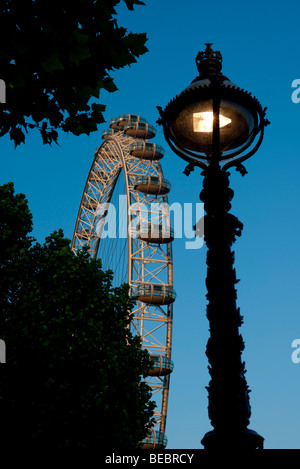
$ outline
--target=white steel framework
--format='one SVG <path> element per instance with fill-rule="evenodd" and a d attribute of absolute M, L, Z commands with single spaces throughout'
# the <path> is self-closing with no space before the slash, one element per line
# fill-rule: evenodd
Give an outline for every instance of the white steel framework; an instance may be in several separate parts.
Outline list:
<path fill-rule="evenodd" d="M 95 152 L 95 157 L 88 175 L 80 205 L 72 243 L 72 248 L 75 252 L 87 244 L 92 257 L 102 259 L 104 269 L 111 269 L 118 283 L 129 283 L 131 295 L 138 298 L 133 314 L 131 326 L 134 333 L 141 337 L 143 347 L 148 350 L 154 362 L 153 369 L 145 379 L 152 389 L 153 397 L 156 402 L 155 423 L 153 429 L 144 442 L 144 448 L 164 448 L 167 443 L 165 433 L 170 377 L 173 366 L 171 359 L 172 341 L 173 302 L 176 296 L 173 287 L 173 270 L 172 249 L 173 231 L 170 225 L 170 216 L 168 208 L 168 192 L 171 186 L 164 178 L 159 160 L 163 155 L 163 148 L 148 141 L 155 135 L 155 129 L 147 124 L 145 119 L 132 115 L 123 115 L 111 120 L 111 128 L 103 132 L 104 141 Z M 120 196 L 116 208 L 112 203 L 114 195 L 122 195 L 126 214 L 121 217 Z M 114 217 L 119 223 L 119 227 L 113 227 L 107 236 L 106 226 L 113 223 Z M 116 238 L 109 238 L 115 234 Z"/>

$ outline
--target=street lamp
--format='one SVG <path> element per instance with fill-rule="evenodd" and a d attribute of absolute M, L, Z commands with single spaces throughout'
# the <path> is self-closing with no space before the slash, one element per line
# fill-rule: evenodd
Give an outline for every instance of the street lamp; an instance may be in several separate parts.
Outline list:
<path fill-rule="evenodd" d="M 245 377 L 245 362 L 240 358 L 245 345 L 238 329 L 243 321 L 236 303 L 236 292 L 235 285 L 238 281 L 233 267 L 234 257 L 231 247 L 237 236 L 241 235 L 243 225 L 236 217 L 229 213 L 233 191 L 229 186 L 229 174 L 226 169 L 234 166 L 243 175 L 247 172 L 242 163 L 257 151 L 262 141 L 265 127 L 270 122 L 265 119 L 266 108 L 263 109 L 257 99 L 235 85 L 221 73 L 222 59 L 220 52 L 212 50 L 209 42 L 205 51 L 198 54 L 196 60 L 199 76 L 182 93 L 171 100 L 164 110 L 158 106 L 160 116 L 158 123 L 162 125 L 167 142 L 175 153 L 188 162 L 184 172 L 187 176 L 197 165 L 203 169 L 204 180 L 200 198 L 204 203 L 205 213 L 205 227 L 204 238 L 207 245 L 207 316 L 210 327 L 210 337 L 207 344 L 206 354 L 209 361 L 209 370 L 211 378 L 208 388 L 208 405 L 209 417 L 214 430 L 207 433 L 201 441 L 205 449 L 224 448 L 262 449 L 264 438 L 248 428 L 251 412 L 249 400 L 249 391 Z"/>

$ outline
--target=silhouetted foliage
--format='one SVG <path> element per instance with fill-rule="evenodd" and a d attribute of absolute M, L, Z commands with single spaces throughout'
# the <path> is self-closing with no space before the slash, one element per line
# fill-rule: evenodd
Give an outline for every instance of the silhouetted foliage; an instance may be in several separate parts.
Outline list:
<path fill-rule="evenodd" d="M 121 0 L 50 0 L 2 0 L 0 4 L 0 78 L 5 81 L 7 93 L 6 104 L 0 105 L 0 136 L 8 133 L 16 146 L 25 142 L 25 132 L 35 128 L 39 129 L 44 143 L 57 142 L 58 134 L 56 128 L 76 135 L 85 134 L 97 130 L 97 124 L 104 122 L 103 113 L 105 106 L 97 101 L 102 88 L 110 93 L 117 89 L 110 72 L 136 62 L 136 58 L 148 51 L 145 45 L 147 35 L 129 32 L 117 23 L 115 7 Z M 124 0 L 129 10 L 133 10 L 134 5 L 145 5 L 140 0 Z"/>
<path fill-rule="evenodd" d="M 21 194 L 14 195 L 13 183 L 0 186 L 0 338 L 6 341 L 6 367 L 1 366 L 0 385 L 1 445 L 12 449 L 42 447 L 46 449 L 65 448 L 81 448 L 96 449 L 101 447 L 124 449 L 134 448 L 145 435 L 153 413 L 150 388 L 140 377 L 151 367 L 148 352 L 141 349 L 140 338 L 132 336 L 128 328 L 129 321 L 128 316 L 133 304 L 126 285 L 112 289 L 112 272 L 102 270 L 100 260 L 91 259 L 85 248 L 75 256 L 70 247 L 70 243 L 61 230 L 47 237 L 44 244 L 37 243 L 29 235 L 32 228 L 32 218 L 25 196 Z"/>

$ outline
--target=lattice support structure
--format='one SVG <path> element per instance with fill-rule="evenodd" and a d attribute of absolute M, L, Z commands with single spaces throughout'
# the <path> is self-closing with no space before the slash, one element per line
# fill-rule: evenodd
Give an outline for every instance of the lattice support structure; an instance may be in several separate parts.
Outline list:
<path fill-rule="evenodd" d="M 119 278 L 130 285 L 131 295 L 138 298 L 133 314 L 132 327 L 133 332 L 141 337 L 143 347 L 148 350 L 154 362 L 153 370 L 145 379 L 151 387 L 156 406 L 154 427 L 144 442 L 144 448 L 164 448 L 167 443 L 165 433 L 167 413 L 170 377 L 173 366 L 171 359 L 172 340 L 173 304 L 176 297 L 173 287 L 173 269 L 172 246 L 174 235 L 170 222 L 168 203 L 169 182 L 164 178 L 160 162 L 164 152 L 162 148 L 148 141 L 155 135 L 155 129 L 138 116 L 130 115 L 123 115 L 111 120 L 111 128 L 103 133 L 104 141 L 95 152 L 95 157 L 88 175 L 80 205 L 71 248 L 76 252 L 87 244 L 92 257 L 103 259 L 106 247 L 110 242 L 112 254 L 106 265 L 103 261 L 103 268 L 115 271 L 124 269 Z M 120 221 L 119 229 L 128 236 L 121 250 L 125 257 L 125 262 L 120 259 L 121 255 L 113 255 L 119 233 L 115 233 L 117 238 L 108 240 L 106 231 L 113 193 L 120 191 L 118 181 L 122 178 L 124 183 L 123 190 L 118 194 L 126 199 L 126 214 Z"/>

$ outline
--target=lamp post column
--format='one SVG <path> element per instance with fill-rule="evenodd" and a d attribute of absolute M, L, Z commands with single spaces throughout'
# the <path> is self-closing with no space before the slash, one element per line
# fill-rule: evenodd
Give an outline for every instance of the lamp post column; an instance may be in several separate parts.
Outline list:
<path fill-rule="evenodd" d="M 206 354 L 209 361 L 209 370 L 211 377 L 208 388 L 209 398 L 209 417 L 214 430 L 206 434 L 202 441 L 205 449 L 220 448 L 263 448 L 263 438 L 253 431 L 247 429 L 251 413 L 248 392 L 248 388 L 245 377 L 245 364 L 241 359 L 241 353 L 244 348 L 243 338 L 239 333 L 239 327 L 242 323 L 242 318 L 236 304 L 236 292 L 235 285 L 238 281 L 234 267 L 234 252 L 230 249 L 236 237 L 241 235 L 243 225 L 236 217 L 228 213 L 231 207 L 230 202 L 233 196 L 233 190 L 229 188 L 229 173 L 221 169 L 219 164 L 209 165 L 203 172 L 204 182 L 200 197 L 203 202 L 206 213 L 205 218 L 205 241 L 207 245 L 207 276 L 206 280 L 207 292 L 207 316 L 210 326 L 210 337 L 207 344 Z"/>
<path fill-rule="evenodd" d="M 214 428 L 203 437 L 202 443 L 206 449 L 215 448 L 230 448 L 259 449 L 263 448 L 263 437 L 248 428 L 251 412 L 249 400 L 249 391 L 245 377 L 245 364 L 240 357 L 245 345 L 238 329 L 242 323 L 242 318 L 236 304 L 236 275 L 234 267 L 234 253 L 231 248 L 237 236 L 241 236 L 242 224 L 236 217 L 229 213 L 233 192 L 229 187 L 229 177 L 228 168 L 235 167 L 243 175 L 247 172 L 242 163 L 255 153 L 262 143 L 265 127 L 270 123 L 265 117 L 267 108 L 263 108 L 257 99 L 248 92 L 238 87 L 222 74 L 222 54 L 218 51 L 213 51 L 211 43 L 207 43 L 205 51 L 197 53 L 196 62 L 199 75 L 178 95 L 173 98 L 164 109 L 158 107 L 160 117 L 158 121 L 163 127 L 165 137 L 171 149 L 188 163 L 184 171 L 187 176 L 197 166 L 203 169 L 204 187 L 200 195 L 206 212 L 204 238 L 207 245 L 207 315 L 210 326 L 210 336 L 206 350 L 211 378 L 208 388 L 209 417 Z"/>

